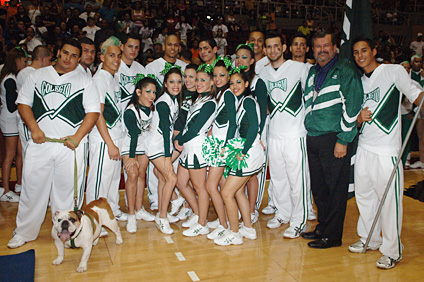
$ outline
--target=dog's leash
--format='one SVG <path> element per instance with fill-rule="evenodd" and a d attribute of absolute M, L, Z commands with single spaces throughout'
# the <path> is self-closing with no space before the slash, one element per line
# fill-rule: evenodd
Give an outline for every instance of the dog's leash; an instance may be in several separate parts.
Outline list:
<path fill-rule="evenodd" d="M 72 150 L 74 151 L 74 209 L 75 211 L 78 210 L 78 174 L 77 165 L 76 150 Z M 61 139 L 45 137 L 45 140 L 48 142 L 60 143 L 64 143 L 67 141 L 71 142 L 77 149 L 78 145 L 72 138 L 68 137 L 63 140 Z"/>
<path fill-rule="evenodd" d="M 80 229 L 76 236 L 70 239 L 71 248 L 74 249 L 80 248 L 75 245 L 75 240 L 79 235 L 81 233 L 83 225 Z M 87 215 L 91 221 L 92 224 L 93 234 L 95 233 L 96 229 L 95 223 L 93 218 L 89 213 L 85 213 L 83 210 L 83 215 Z"/>

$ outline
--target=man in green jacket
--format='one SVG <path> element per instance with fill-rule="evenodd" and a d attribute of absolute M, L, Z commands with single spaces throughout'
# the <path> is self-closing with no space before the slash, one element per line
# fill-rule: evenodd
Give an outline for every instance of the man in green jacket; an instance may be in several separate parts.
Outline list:
<path fill-rule="evenodd" d="M 356 118 L 360 111 L 363 98 L 363 91 L 359 72 L 347 61 L 339 59 L 335 52 L 337 48 L 334 35 L 325 31 L 315 33 L 313 40 L 313 51 L 317 64 L 310 69 L 304 94 L 306 114 L 305 119 L 305 127 L 308 132 L 307 139 L 307 145 L 308 159 L 310 168 L 311 188 L 318 211 L 318 224 L 314 231 L 302 234 L 302 238 L 314 240 L 308 243 L 309 247 L 321 249 L 340 246 L 342 237 L 348 190 L 352 149 L 351 143 L 355 137 L 357 130 Z"/>

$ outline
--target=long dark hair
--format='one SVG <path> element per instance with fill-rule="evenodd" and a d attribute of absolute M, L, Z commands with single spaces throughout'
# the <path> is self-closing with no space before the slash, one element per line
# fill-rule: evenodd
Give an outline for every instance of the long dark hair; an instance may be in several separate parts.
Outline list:
<path fill-rule="evenodd" d="M 224 85 L 219 93 L 217 93 L 216 99 L 218 103 L 223 96 L 224 92 L 229 88 L 229 80 L 226 85 Z M 220 60 L 216 62 L 215 67 L 222 67 L 226 68 L 228 72 L 230 71 L 232 67 L 230 66 L 227 68 L 223 60 Z"/>
<path fill-rule="evenodd" d="M 152 84 L 156 86 L 157 89 L 157 84 L 155 80 L 152 78 L 148 77 L 144 77 L 144 78 L 137 82 L 136 86 L 130 100 L 129 101 L 126 107 L 127 108 L 131 105 L 133 105 L 137 111 L 139 118 L 141 119 L 139 102 L 138 100 L 139 98 L 136 92 L 136 90 L 143 90 L 141 89 L 147 87 L 147 85 Z M 153 103 L 150 110 L 155 111 Z"/>
<path fill-rule="evenodd" d="M 13 48 L 7 55 L 5 61 L 4 67 L 2 69 L 0 73 L 0 84 L 6 76 L 10 74 L 17 75 L 19 71 L 16 62 L 17 59 L 26 58 L 26 52 L 22 49 L 19 47 L 15 48 Z"/>
<path fill-rule="evenodd" d="M 249 51 L 251 57 L 254 61 L 254 63 L 249 66 L 248 76 L 249 78 L 249 84 L 251 84 L 255 76 L 255 68 L 256 64 L 254 51 L 247 45 L 243 45 L 239 47 L 236 52 L 241 49 Z"/>
<path fill-rule="evenodd" d="M 243 99 L 245 97 L 251 96 L 253 99 L 252 91 L 251 93 L 250 87 L 250 83 L 248 74 L 249 73 L 244 70 L 240 70 L 240 72 L 238 73 L 233 73 L 230 75 L 230 79 L 232 75 L 237 75 L 239 74 L 244 82 L 249 82 L 249 84 L 244 91 L 242 95 L 243 95 Z M 238 111 L 242 104 L 243 103 L 239 103 L 237 110 Z"/>
<path fill-rule="evenodd" d="M 208 95 L 208 97 L 207 95 L 208 100 L 215 99 L 217 94 L 217 88 L 215 84 L 212 87 L 212 89 Z M 197 70 L 197 73 L 201 72 L 207 74 L 213 82 L 213 72 L 206 72 L 205 69 L 207 66 L 205 63 L 201 68 Z M 199 95 L 200 94 L 196 92 L 196 94 L 192 96 L 192 104 L 194 104 Z"/>
<path fill-rule="evenodd" d="M 176 67 L 173 67 L 166 73 L 164 77 L 163 84 L 160 94 L 156 97 L 156 102 L 166 91 L 168 94 L 168 91 L 165 85 L 165 83 L 168 79 L 171 74 L 178 74 L 182 77 L 180 78 L 183 79 L 183 77 L 182 73 L 180 69 Z M 181 108 L 182 100 L 182 95 L 183 87 L 177 97 L 179 108 Z"/>
<path fill-rule="evenodd" d="M 191 63 L 187 65 L 185 69 L 185 73 L 188 69 L 192 69 L 197 72 L 198 65 L 193 63 Z M 186 91 L 187 89 L 185 85 L 185 82 L 183 86 L 183 91 Z"/>

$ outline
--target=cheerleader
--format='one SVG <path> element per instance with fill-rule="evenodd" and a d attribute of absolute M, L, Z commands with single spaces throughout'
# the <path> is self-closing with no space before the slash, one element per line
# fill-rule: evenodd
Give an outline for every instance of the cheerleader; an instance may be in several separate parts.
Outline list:
<path fill-rule="evenodd" d="M 261 121 L 259 127 L 260 143 L 265 151 L 266 143 L 266 132 L 264 132 L 267 115 L 267 91 L 265 83 L 255 73 L 255 67 L 256 63 L 253 48 L 253 43 L 241 44 L 236 48 L 236 58 L 235 63 L 237 67 L 246 66 L 246 73 L 249 79 L 249 83 L 252 95 L 257 101 L 259 105 Z M 266 170 L 261 173 L 261 174 L 250 179 L 247 185 L 247 189 L 251 212 L 252 223 L 257 222 L 259 214 L 258 212 L 262 199 L 265 186 Z M 259 177 L 260 183 L 257 181 Z"/>
<path fill-rule="evenodd" d="M 260 142 L 260 112 L 258 103 L 251 94 L 249 86 L 249 79 L 247 73 L 239 68 L 233 68 L 230 73 L 230 88 L 233 94 L 240 100 L 236 114 L 237 136 L 245 139 L 243 147 L 236 155 L 237 162 L 244 162 L 245 166 L 239 169 L 228 163 L 228 159 L 226 164 L 229 169 L 229 175 L 221 191 L 222 196 L 226 207 L 231 229 L 227 234 L 222 237 L 217 238 L 213 241 L 219 245 L 243 244 L 243 237 L 250 239 L 257 239 L 255 228 L 252 227 L 249 203 L 244 191 L 244 187 L 251 177 L 257 173 L 263 168 L 265 161 L 265 154 Z M 239 229 L 238 210 L 239 209 L 243 219 L 243 224 Z M 230 147 L 232 141 L 230 140 L 227 146 Z M 243 70 L 246 67 L 242 66 Z"/>
<path fill-rule="evenodd" d="M 179 154 L 173 154 L 172 140 L 174 127 L 175 122 L 178 116 L 182 91 L 183 79 L 180 67 L 176 66 L 169 66 L 161 72 L 164 76 L 164 84 L 160 95 L 155 104 L 156 111 L 154 113 L 151 125 L 151 131 L 148 137 L 148 145 L 146 149 L 146 154 L 155 167 L 155 173 L 158 178 L 158 196 L 159 210 L 155 219 L 156 225 L 161 232 L 167 234 L 171 234 L 175 231 L 168 224 L 178 221 L 178 218 L 169 215 L 167 211 L 176 183 L 177 177 L 174 171 L 173 162 Z"/>
<path fill-rule="evenodd" d="M 188 64 L 185 69 L 184 76 L 183 100 L 181 105 L 180 112 L 174 127 L 174 137 L 178 136 L 179 133 L 184 129 L 187 117 L 190 107 L 192 103 L 192 97 L 197 94 L 195 85 L 196 75 L 198 65 L 194 64 Z M 172 203 L 171 215 L 173 210 L 178 210 L 180 206 L 179 203 L 179 199 L 181 198 L 185 200 L 184 201 L 184 206 L 181 208 L 176 216 L 180 220 L 185 220 L 193 214 L 192 210 L 187 203 L 184 198 L 182 198 L 181 196 L 170 202 Z"/>
<path fill-rule="evenodd" d="M 230 139 L 234 137 L 235 130 L 236 102 L 236 98 L 233 93 L 229 90 L 229 70 L 231 70 L 231 60 L 227 57 L 218 57 L 213 64 L 214 69 L 213 71 L 214 81 L 218 91 L 216 100 L 217 102 L 217 107 L 215 119 L 212 128 L 212 137 L 218 139 L 224 145 Z M 216 162 L 210 163 L 206 187 L 211 198 L 216 212 L 218 216 L 218 220 L 208 223 L 208 228 L 216 228 L 214 231 L 207 235 L 207 238 L 212 240 L 224 235 L 226 230 L 228 229 L 227 220 L 224 203 L 221 195 L 218 189 L 218 185 L 222 188 L 225 181 L 223 175 L 225 167 L 225 163 L 222 159 L 218 159 Z M 230 127 L 234 130 L 228 130 L 230 120 L 235 124 Z"/>
<path fill-rule="evenodd" d="M 207 226 L 207 215 L 209 207 L 209 195 L 206 189 L 206 184 L 207 164 L 202 155 L 202 145 L 211 127 L 216 107 L 215 97 L 216 95 L 216 89 L 213 79 L 213 69 L 211 65 L 203 64 L 198 69 L 196 77 L 196 84 L 197 94 L 192 99 L 192 105 L 188 114 L 184 130 L 176 137 L 175 146 L 177 150 L 182 151 L 180 158 L 180 163 L 178 169 L 178 182 L 177 186 L 184 195 L 187 201 L 193 210 L 194 214 L 187 221 L 183 223 L 183 227 L 191 227 L 182 234 L 189 237 L 209 234 L 209 229 Z M 191 181 L 193 188 L 189 187 L 189 180 Z M 198 198 L 196 200 L 196 193 Z"/>
<path fill-rule="evenodd" d="M 156 96 L 156 83 L 154 79 L 141 75 L 142 79 L 136 82 L 135 90 L 124 112 L 123 118 L 124 122 L 124 136 L 121 154 L 126 172 L 128 176 L 125 186 L 129 214 L 126 228 L 128 232 L 133 233 L 137 232 L 136 216 L 136 199 L 139 200 L 137 204 L 140 204 L 140 209 L 142 209 L 142 200 L 144 196 L 146 173 L 147 166 L 149 161 L 145 153 L 146 145 L 146 136 L 150 126 L 153 114 L 152 111 L 152 106 Z"/>
<path fill-rule="evenodd" d="M 22 48 L 16 47 L 7 54 L 6 61 L 0 73 L 1 89 L 1 104 L 0 127 L 4 137 L 5 149 L 5 154 L 2 167 L 3 188 L 0 188 L 0 201 L 19 202 L 19 196 L 10 190 L 10 183 L 9 185 L 11 166 L 16 156 L 16 165 L 17 183 L 15 187 L 15 191 L 20 191 L 22 176 L 22 146 L 19 139 L 18 126 L 19 117 L 16 104 L 15 103 L 18 94 L 17 89 L 16 77 L 19 71 L 27 66 L 27 54 Z"/>

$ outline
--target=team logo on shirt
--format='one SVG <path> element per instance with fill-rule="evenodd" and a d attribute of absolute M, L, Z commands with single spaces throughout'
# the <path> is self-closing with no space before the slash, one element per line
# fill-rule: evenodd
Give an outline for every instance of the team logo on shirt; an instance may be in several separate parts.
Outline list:
<path fill-rule="evenodd" d="M 314 79 L 315 75 L 311 75 L 311 76 L 308 81 L 308 87 L 312 87 L 314 84 Z"/>
<path fill-rule="evenodd" d="M 369 100 L 376 101 L 374 102 L 379 103 L 380 99 L 380 88 L 378 87 L 372 91 L 368 93 L 365 93 L 364 96 L 363 105 Z"/>
<path fill-rule="evenodd" d="M 151 122 L 151 119 L 147 120 L 141 120 L 140 125 L 140 129 L 142 134 L 143 133 L 149 131 L 150 126 Z"/>
<path fill-rule="evenodd" d="M 136 77 L 137 76 L 128 76 L 124 74 L 121 73 L 120 76 L 120 81 L 121 85 L 125 86 L 126 85 L 134 82 L 134 81 Z"/>
<path fill-rule="evenodd" d="M 40 92 L 43 97 L 51 93 L 56 93 L 64 95 L 67 99 L 70 95 L 71 87 L 71 83 L 67 83 L 60 85 L 55 85 L 50 83 L 46 81 L 44 81 L 41 83 Z"/>
<path fill-rule="evenodd" d="M 272 81 L 268 81 L 268 89 L 269 93 L 273 91 L 275 88 L 280 89 L 284 91 L 287 91 L 287 79 L 285 78 L 282 79 L 274 82 Z"/>

